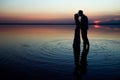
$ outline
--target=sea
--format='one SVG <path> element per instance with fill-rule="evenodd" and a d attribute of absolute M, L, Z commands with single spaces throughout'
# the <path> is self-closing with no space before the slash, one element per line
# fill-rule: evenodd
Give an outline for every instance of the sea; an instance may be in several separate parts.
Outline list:
<path fill-rule="evenodd" d="M 88 37 L 90 44 L 90 48 L 87 57 L 87 65 L 85 68 L 86 71 L 83 75 L 79 70 L 79 74 L 77 75 L 74 74 L 75 62 L 74 64 L 73 42 L 74 37 L 75 25 L 0 25 L 0 80 L 120 80 L 120 25 L 89 25 L 88 36 Z M 81 41 L 80 48 L 81 48 L 80 55 L 81 55 L 83 47 L 83 41 L 81 37 Z"/>

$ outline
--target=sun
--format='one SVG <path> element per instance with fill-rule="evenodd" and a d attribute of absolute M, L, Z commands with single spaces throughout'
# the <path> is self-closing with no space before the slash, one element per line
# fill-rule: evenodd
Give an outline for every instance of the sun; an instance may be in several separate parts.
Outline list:
<path fill-rule="evenodd" d="M 94 24 L 94 28 L 101 28 L 99 25 L 99 23 L 102 21 L 99 20 L 94 21 L 95 25 Z"/>
<path fill-rule="evenodd" d="M 94 21 L 95 24 L 97 25 L 102 21 L 99 20 Z"/>

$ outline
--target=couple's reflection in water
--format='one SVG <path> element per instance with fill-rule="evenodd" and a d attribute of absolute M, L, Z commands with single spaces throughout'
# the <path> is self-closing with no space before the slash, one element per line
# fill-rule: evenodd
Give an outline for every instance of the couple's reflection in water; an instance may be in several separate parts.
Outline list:
<path fill-rule="evenodd" d="M 77 80 L 82 80 L 82 76 L 87 73 L 87 56 L 89 51 L 89 45 L 85 45 L 84 43 L 82 52 L 80 50 L 81 48 L 80 48 L 80 45 L 78 46 L 73 45 L 73 51 L 74 51 L 74 63 L 75 63 L 74 74 L 76 76 Z M 85 48 L 84 46 L 86 46 Z M 81 52 L 81 53 L 80 52 Z"/>
<path fill-rule="evenodd" d="M 74 16 L 76 26 L 74 36 L 73 46 L 74 58 L 75 67 L 74 70 L 74 75 L 76 76 L 77 80 L 82 80 L 82 75 L 86 74 L 87 72 L 87 56 L 89 51 L 89 47 L 90 47 L 89 41 L 87 37 L 88 23 L 88 21 L 87 16 L 84 15 L 82 10 L 78 10 L 80 11 L 76 14 Z M 83 41 L 83 47 L 81 50 L 81 44 L 80 46 L 81 43 L 80 34 L 81 32 L 81 36 Z M 79 21 L 79 17 L 81 17 L 81 21 Z"/>
<path fill-rule="evenodd" d="M 89 51 L 89 45 L 88 44 L 86 48 L 83 48 L 82 52 L 80 51 L 80 46 L 79 47 L 73 47 L 73 51 L 74 51 L 74 63 L 75 63 L 74 74 L 76 76 L 77 80 L 82 80 L 82 76 L 87 73 L 87 65 L 89 64 L 87 63 L 87 56 Z M 80 52 L 81 52 L 81 53 Z M 80 55 L 81 54 L 81 55 Z"/>

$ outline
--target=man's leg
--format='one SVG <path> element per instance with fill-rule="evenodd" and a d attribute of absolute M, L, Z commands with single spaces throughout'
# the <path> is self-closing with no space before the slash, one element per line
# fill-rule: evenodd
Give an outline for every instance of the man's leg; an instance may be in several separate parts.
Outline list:
<path fill-rule="evenodd" d="M 83 51 L 87 49 L 89 49 L 89 41 L 87 35 L 87 30 L 81 30 L 83 42 Z"/>

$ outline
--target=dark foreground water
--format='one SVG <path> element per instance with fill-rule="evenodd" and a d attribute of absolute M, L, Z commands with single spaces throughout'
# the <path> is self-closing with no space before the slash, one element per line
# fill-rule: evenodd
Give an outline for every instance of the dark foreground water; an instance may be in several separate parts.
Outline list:
<path fill-rule="evenodd" d="M 74 27 L 76 26 L 70 25 L 67 26 L 63 25 L 58 26 L 54 25 L 55 26 L 49 25 L 45 26 L 39 25 L 41 26 L 1 26 L 0 29 L 0 76 L 1 80 L 120 80 L 120 37 L 119 39 L 120 31 L 120 26 L 116 27 L 112 26 L 90 26 L 89 33 L 88 33 L 90 44 L 90 49 L 87 58 L 87 67 L 85 67 L 86 71 L 84 74 L 74 75 L 74 67 L 75 69 L 74 62 L 73 50 L 72 46 L 74 34 Z M 81 51 L 82 49 L 82 43 L 81 45 Z"/>

